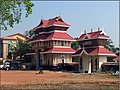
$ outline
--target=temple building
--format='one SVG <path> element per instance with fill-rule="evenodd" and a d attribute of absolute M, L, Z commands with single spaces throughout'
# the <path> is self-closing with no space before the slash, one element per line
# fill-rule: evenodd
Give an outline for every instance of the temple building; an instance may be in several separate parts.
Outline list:
<path fill-rule="evenodd" d="M 79 70 L 80 72 L 89 73 L 103 70 L 101 68 L 102 64 L 106 63 L 107 61 L 107 57 L 114 57 L 116 56 L 115 53 L 114 53 L 110 51 L 104 47 L 106 42 L 107 41 L 109 37 L 105 34 L 103 30 L 99 30 L 98 28 L 98 31 L 87 33 L 85 32 L 84 34 L 80 35 L 80 36 L 77 40 L 77 41 L 81 48 L 77 51 L 76 52 L 73 56 L 76 60 L 76 62 L 78 62 L 80 66 L 79 65 Z"/>
<path fill-rule="evenodd" d="M 74 51 L 71 47 L 71 41 L 75 41 L 75 39 L 68 34 L 67 35 L 67 31 L 70 25 L 63 21 L 63 19 L 59 16 L 56 17 L 48 20 L 41 20 L 39 25 L 38 26 L 34 28 L 34 33 L 35 31 L 36 36 L 29 40 L 29 42 L 32 46 L 32 50 L 36 52 L 35 53 L 31 52 L 32 53 L 27 53 L 27 55 L 32 55 L 34 59 L 34 63 L 36 60 L 36 65 L 37 63 L 40 64 L 42 66 L 54 66 L 58 64 L 59 63 L 71 63 L 72 61 L 72 56 L 71 54 L 75 53 L 75 49 Z"/>

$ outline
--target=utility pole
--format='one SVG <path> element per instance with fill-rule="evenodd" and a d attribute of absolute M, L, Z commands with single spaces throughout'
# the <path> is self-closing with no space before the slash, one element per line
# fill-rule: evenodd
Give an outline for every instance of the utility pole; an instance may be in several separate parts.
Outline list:
<path fill-rule="evenodd" d="M 2 48 L 3 50 L 2 45 L 1 33 L 2 27 L 1 26 L 2 22 L 2 18 L 1 11 L 0 12 L 0 60 L 2 57 L 2 52 L 3 51 Z"/>

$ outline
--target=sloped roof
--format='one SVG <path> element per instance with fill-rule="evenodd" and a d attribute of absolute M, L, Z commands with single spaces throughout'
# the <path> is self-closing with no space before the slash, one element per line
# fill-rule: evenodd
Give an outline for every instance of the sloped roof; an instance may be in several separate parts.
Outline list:
<path fill-rule="evenodd" d="M 89 55 L 99 55 L 112 56 L 116 56 L 115 53 L 112 52 L 102 46 L 101 47 L 89 48 L 81 49 L 77 51 L 74 55 L 82 55 L 83 53 L 83 52 Z"/>
<path fill-rule="evenodd" d="M 17 36 L 17 35 L 22 37 L 26 39 L 27 39 L 29 38 L 24 35 L 19 33 L 15 33 L 17 34 L 14 34 L 3 37 L 3 40 L 16 40 L 16 37 L 13 36 Z"/>
<path fill-rule="evenodd" d="M 55 39 L 60 40 L 68 40 L 72 41 L 73 40 L 74 42 L 75 39 L 65 32 L 51 32 L 53 33 L 48 33 L 40 34 L 32 39 L 28 40 L 31 42 L 32 41 L 38 41 L 45 40 L 43 41 L 48 40 L 55 40 L 53 39 L 57 40 Z"/>
<path fill-rule="evenodd" d="M 71 48 L 65 47 L 67 48 L 63 47 L 65 48 L 61 47 L 50 47 L 52 48 L 47 48 L 43 51 L 40 53 L 75 53 L 75 50 Z"/>
<path fill-rule="evenodd" d="M 120 61 L 120 56 L 116 56 L 113 60 L 118 61 Z"/>
<path fill-rule="evenodd" d="M 33 29 L 36 29 L 42 27 L 47 27 L 55 25 L 59 25 L 66 26 L 70 26 L 70 25 L 63 21 L 61 17 L 62 16 L 57 16 L 57 17 L 47 20 L 41 20 L 40 24 L 36 27 Z"/>
<path fill-rule="evenodd" d="M 90 39 L 94 39 L 99 38 L 108 39 L 109 37 L 102 32 L 104 31 L 95 31 L 97 32 L 92 32 L 83 34 L 77 39 L 80 40 L 84 40 L 86 36 L 87 37 Z"/>

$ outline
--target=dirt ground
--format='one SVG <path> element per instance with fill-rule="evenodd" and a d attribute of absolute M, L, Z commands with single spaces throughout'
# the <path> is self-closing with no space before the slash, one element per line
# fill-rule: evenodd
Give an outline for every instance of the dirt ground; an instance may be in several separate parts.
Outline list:
<path fill-rule="evenodd" d="M 75 73 L 59 72 L 47 71 L 43 71 L 43 74 L 38 74 L 38 71 L 11 71 L 13 70 L 7 71 L 2 70 L 0 71 L 1 79 L 1 90 L 4 89 L 2 90 L 11 89 L 9 90 L 18 89 L 40 89 L 58 89 L 56 90 L 61 89 L 69 89 L 71 90 L 76 89 L 80 90 L 81 89 L 94 89 L 92 90 L 99 89 L 99 90 L 101 89 L 105 90 L 116 89 L 118 90 L 119 86 L 119 81 L 118 76 L 114 76 L 110 74 L 104 73 L 95 73 L 89 74 L 77 73 L 73 74 Z"/>

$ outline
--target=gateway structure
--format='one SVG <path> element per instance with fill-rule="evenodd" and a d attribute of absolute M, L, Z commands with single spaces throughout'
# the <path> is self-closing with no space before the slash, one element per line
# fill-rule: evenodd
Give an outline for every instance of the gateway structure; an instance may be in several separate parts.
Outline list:
<path fill-rule="evenodd" d="M 107 57 L 112 57 L 116 56 L 115 54 L 104 47 L 106 42 L 107 41 L 109 37 L 103 32 L 105 31 L 99 30 L 98 31 L 87 33 L 82 34 L 77 40 L 77 41 L 79 44 L 81 48 L 72 56 L 75 57 L 77 62 L 79 62 L 80 67 L 79 68 L 80 72 L 84 72 L 89 73 L 99 71 L 101 71 L 101 65 L 106 62 L 107 62 Z"/>
<path fill-rule="evenodd" d="M 75 53 L 75 49 L 74 51 L 71 47 L 71 41 L 75 41 L 75 39 L 68 34 L 67 33 L 67 29 L 68 29 L 70 25 L 64 22 L 62 18 L 60 16 L 47 20 L 41 20 L 40 24 L 36 27 L 35 26 L 34 30 L 35 34 L 37 35 L 28 42 L 31 43 L 32 47 L 32 50 L 35 50 L 35 53 L 29 53 L 26 55 L 33 55 L 34 59 L 38 60 L 37 61 L 36 64 L 38 64 L 39 64 L 39 61 L 41 66 L 42 65 L 43 66 L 53 66 L 58 64 L 59 63 L 70 63 L 72 62 L 72 58 L 71 54 Z M 39 65 L 37 65 L 38 67 Z"/>

